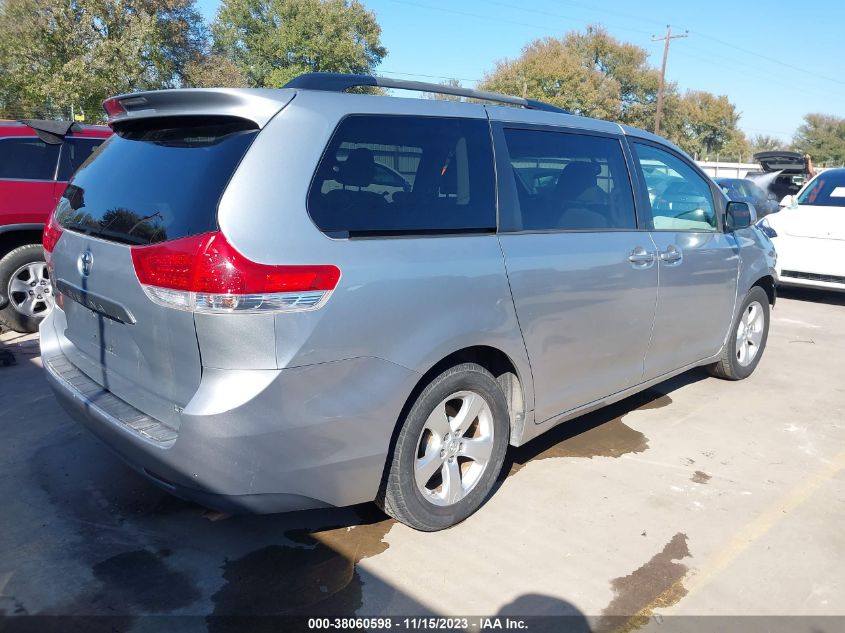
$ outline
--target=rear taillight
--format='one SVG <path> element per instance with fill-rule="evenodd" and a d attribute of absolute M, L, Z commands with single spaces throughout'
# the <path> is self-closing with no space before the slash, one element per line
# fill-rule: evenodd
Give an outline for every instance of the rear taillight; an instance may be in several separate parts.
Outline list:
<path fill-rule="evenodd" d="M 55 218 L 55 213 L 51 213 L 47 224 L 43 232 L 42 243 L 45 253 L 48 257 L 54 249 L 56 244 L 60 238 L 63 231 L 62 227 L 58 223 Z"/>
<path fill-rule="evenodd" d="M 226 313 L 248 311 L 296 311 L 316 309 L 323 305 L 340 280 L 339 268 L 330 265 L 298 266 L 259 264 L 248 259 L 232 247 L 221 233 L 214 232 L 153 245 L 132 247 L 131 252 L 136 274 L 145 292 L 152 301 L 165 306 L 189 311 Z"/>

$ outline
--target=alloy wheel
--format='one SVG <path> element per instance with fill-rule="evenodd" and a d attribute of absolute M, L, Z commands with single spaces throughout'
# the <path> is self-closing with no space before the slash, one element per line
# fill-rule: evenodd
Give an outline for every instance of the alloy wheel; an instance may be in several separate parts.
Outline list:
<path fill-rule="evenodd" d="M 425 499 L 436 505 L 443 506 L 453 505 L 465 497 L 477 485 L 492 459 L 494 444 L 494 426 L 491 408 L 483 396 L 471 391 L 459 391 L 442 400 L 429 415 L 418 440 L 414 469 L 416 484 Z"/>
<path fill-rule="evenodd" d="M 11 276 L 8 284 L 7 293 L 10 303 L 16 311 L 30 318 L 43 318 L 53 309 L 55 301 L 46 262 L 42 261 L 28 263 L 18 268 Z"/>
<path fill-rule="evenodd" d="M 754 301 L 747 306 L 737 327 L 735 350 L 737 361 L 741 366 L 748 366 L 753 362 L 759 352 L 765 326 L 765 316 L 761 303 Z"/>

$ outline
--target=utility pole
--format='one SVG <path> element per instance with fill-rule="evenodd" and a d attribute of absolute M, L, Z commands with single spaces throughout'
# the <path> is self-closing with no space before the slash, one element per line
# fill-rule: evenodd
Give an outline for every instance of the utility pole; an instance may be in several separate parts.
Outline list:
<path fill-rule="evenodd" d="M 682 34 L 672 35 L 671 30 L 671 26 L 667 24 L 667 31 L 665 36 L 661 37 L 652 36 L 652 42 L 664 40 L 664 47 L 662 65 L 659 85 L 657 97 L 657 107 L 655 117 L 655 134 L 659 134 L 665 84 L 665 77 L 670 41 L 677 38 L 684 38 L 688 37 L 688 30 Z"/>

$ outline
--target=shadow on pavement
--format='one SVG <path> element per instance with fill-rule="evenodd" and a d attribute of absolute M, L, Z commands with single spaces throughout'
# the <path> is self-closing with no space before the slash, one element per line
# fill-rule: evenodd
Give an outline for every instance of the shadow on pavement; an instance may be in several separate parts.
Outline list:
<path fill-rule="evenodd" d="M 167 630 L 250 631 L 306 630 L 306 619 L 280 623 L 285 616 L 352 617 L 364 606 L 365 593 L 379 598 L 367 602 L 364 614 L 395 613 L 418 616 L 437 616 L 419 600 L 360 566 L 361 561 L 388 550 L 387 534 L 395 524 L 372 505 L 273 515 L 227 517 L 169 495 L 132 471 L 59 409 L 34 358 L 19 357 L 19 364 L 0 374 L 0 401 L 2 405 L 0 460 L 5 477 L 0 478 L 0 498 L 4 498 L 4 515 L 16 518 L 0 525 L 0 615 L 53 616 L 46 618 L 3 618 L 2 631 L 107 631 L 146 630 L 154 623 L 146 615 L 180 616 Z M 703 371 L 692 371 L 609 407 L 564 424 L 523 447 L 511 450 L 505 472 L 513 474 L 529 461 L 560 456 L 617 456 L 648 449 L 648 439 L 621 421 L 632 411 L 668 405 L 671 391 L 707 377 Z M 565 616 L 566 630 L 589 631 L 588 623 L 573 605 L 549 596 L 527 594 L 500 609 L 503 616 Z M 533 624 L 531 630 L 561 630 L 561 620 L 549 620 Z M 460 612 L 461 598 L 457 595 L 454 611 Z"/>
<path fill-rule="evenodd" d="M 830 291 L 818 289 L 794 287 L 788 287 L 778 286 L 778 298 L 832 305 L 845 306 L 845 292 Z"/>

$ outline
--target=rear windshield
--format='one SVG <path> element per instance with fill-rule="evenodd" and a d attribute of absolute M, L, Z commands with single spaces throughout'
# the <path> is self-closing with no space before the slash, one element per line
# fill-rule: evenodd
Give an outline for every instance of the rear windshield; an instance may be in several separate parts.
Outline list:
<path fill-rule="evenodd" d="M 798 203 L 802 205 L 834 206 L 845 207 L 845 171 L 836 171 L 838 172 L 823 173 L 818 176 L 801 194 L 798 199 Z"/>
<path fill-rule="evenodd" d="M 120 129 L 92 156 L 80 167 L 71 181 L 57 207 L 56 218 L 64 228 L 106 239 L 131 244 L 146 244 L 167 241 L 216 229 L 216 207 L 230 177 L 257 133 L 251 123 L 228 118 L 161 119 L 150 122 L 135 122 Z"/>

